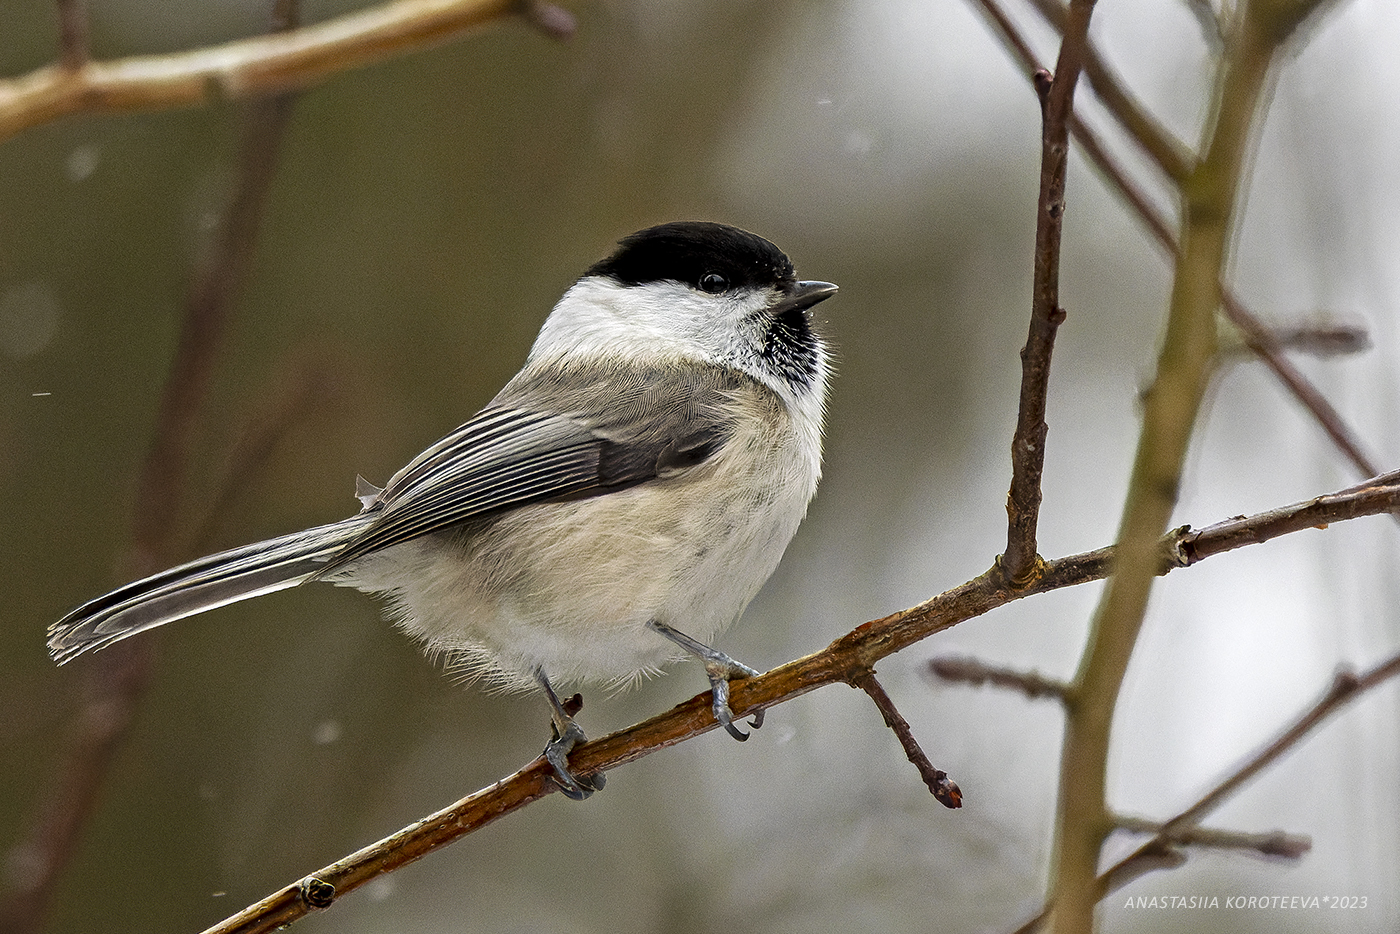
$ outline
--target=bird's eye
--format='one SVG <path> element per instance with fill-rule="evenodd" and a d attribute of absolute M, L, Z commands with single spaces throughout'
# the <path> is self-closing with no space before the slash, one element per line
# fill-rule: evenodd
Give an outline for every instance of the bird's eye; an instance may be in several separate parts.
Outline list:
<path fill-rule="evenodd" d="M 707 293 L 716 294 L 723 292 L 728 288 L 728 281 L 724 276 L 716 273 L 710 273 L 701 277 L 699 281 L 699 287 Z"/>

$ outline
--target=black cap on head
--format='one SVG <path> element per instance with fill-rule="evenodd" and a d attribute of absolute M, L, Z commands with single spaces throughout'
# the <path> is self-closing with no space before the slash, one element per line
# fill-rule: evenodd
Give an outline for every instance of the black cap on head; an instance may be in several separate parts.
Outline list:
<path fill-rule="evenodd" d="M 789 258 L 769 240 L 735 227 L 711 222 L 680 221 L 644 229 L 621 240 L 617 251 L 588 269 L 585 275 L 608 277 L 628 286 L 668 280 L 678 281 L 706 291 L 719 291 L 714 276 L 722 277 L 725 288 L 787 287 L 795 283 L 795 272 Z"/>

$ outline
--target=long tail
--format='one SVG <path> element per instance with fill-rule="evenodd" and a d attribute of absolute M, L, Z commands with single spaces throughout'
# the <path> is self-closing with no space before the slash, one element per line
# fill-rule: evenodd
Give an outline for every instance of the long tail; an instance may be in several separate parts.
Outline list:
<path fill-rule="evenodd" d="M 60 665 L 87 651 L 97 649 L 140 632 L 217 607 L 295 586 L 317 576 L 331 556 L 363 528 L 364 522 L 360 515 L 346 520 L 207 556 L 128 584 L 82 605 L 48 628 L 48 650 Z"/>

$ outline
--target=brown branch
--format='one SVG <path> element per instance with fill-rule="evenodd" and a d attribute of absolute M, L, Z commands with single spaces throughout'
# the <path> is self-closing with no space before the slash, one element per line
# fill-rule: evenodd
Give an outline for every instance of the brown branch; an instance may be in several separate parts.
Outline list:
<path fill-rule="evenodd" d="M 948 778 L 947 774 L 933 765 L 921 748 L 910 727 L 876 677 L 873 669 L 866 669 L 851 678 L 852 686 L 861 689 L 871 698 L 888 727 L 895 733 L 910 763 L 914 765 L 933 796 L 947 808 L 956 809 L 962 807 L 962 794 L 957 784 Z"/>
<path fill-rule="evenodd" d="M 1056 333 L 1066 314 L 1058 302 L 1060 252 L 1068 154 L 1069 123 L 1073 110 L 1073 95 L 1081 67 L 1094 0 L 1072 0 L 1055 72 L 1046 88 L 1046 73 L 1038 71 L 1035 76 L 1042 103 L 1042 146 L 1031 318 L 1027 341 L 1021 352 L 1022 376 L 1018 420 L 1012 444 L 1012 478 L 1007 501 L 1008 522 L 1007 545 L 1000 564 L 1013 586 L 1026 586 L 1041 569 L 1036 539 L 1047 431 L 1045 419 L 1051 361 Z"/>
<path fill-rule="evenodd" d="M 1114 72 L 1103 60 L 1092 40 L 1086 38 L 1083 44 L 1084 72 L 1094 93 L 1140 147 L 1169 178 L 1179 183 L 1187 177 L 1195 161 L 1194 154 L 1163 125 L 1152 117 L 1127 90 Z M 1062 35 L 1066 34 L 1068 11 L 1058 0 L 1030 0 L 1031 4 L 1046 22 Z"/>
<path fill-rule="evenodd" d="M 292 101 L 280 96 L 250 104 L 240 145 L 240 175 L 212 247 L 193 280 L 187 299 L 180 339 L 161 398 L 153 440 L 139 477 L 130 551 L 125 562 L 134 578 L 168 564 L 179 532 L 178 509 L 186 477 L 185 466 L 194 430 L 238 287 L 246 276 L 262 208 L 271 184 L 278 148 Z M 20 848 L 31 869 L 25 886 L 0 908 L 0 927 L 11 934 L 40 931 L 46 910 L 62 871 L 73 856 L 83 827 L 94 810 L 104 777 L 122 745 L 137 706 L 149 682 L 156 642 L 146 639 L 95 658 L 82 671 L 82 700 L 49 796 L 41 804 Z M 295 17 L 290 0 L 278 0 L 277 18 Z"/>
<path fill-rule="evenodd" d="M 1369 690 L 1400 674 L 1400 653 L 1359 675 L 1349 670 L 1339 671 L 1323 696 L 1273 740 L 1247 759 L 1192 805 L 1160 825 L 1152 838 L 1097 876 L 1096 883 L 1101 898 L 1158 867 L 1158 861 L 1178 844 L 1194 843 L 1201 832 L 1196 824 L 1251 779 L 1300 743 L 1314 729 L 1353 700 Z M 1287 857 L 1308 847 L 1304 839 L 1289 838 L 1275 841 L 1278 851 L 1268 854 Z M 1049 917 L 1049 905 L 1019 928 L 1015 934 L 1026 934 L 1037 929 Z"/>
<path fill-rule="evenodd" d="M 380 5 L 279 34 L 251 37 L 201 49 L 165 55 L 135 56 L 111 61 L 88 62 L 79 70 L 51 64 L 19 77 L 0 81 L 0 142 L 24 130 L 71 114 L 149 111 L 196 106 L 226 99 L 241 99 L 306 88 L 340 72 L 382 61 L 399 54 L 444 42 L 522 9 L 519 0 L 391 0 Z"/>
<path fill-rule="evenodd" d="M 1360 476 L 1371 476 L 1379 472 L 1375 462 L 1365 454 L 1361 444 L 1340 414 L 1289 360 L 1278 341 L 1271 339 L 1272 333 L 1243 303 L 1228 284 L 1221 282 L 1221 301 L 1226 315 L 1242 333 L 1248 346 L 1259 356 L 1290 393 L 1313 417 L 1338 449 L 1356 468 Z M 1075 116 L 1070 125 L 1072 134 L 1085 153 L 1134 211 L 1153 236 L 1174 260 L 1180 257 L 1180 245 L 1166 218 L 1112 157 L 1096 133 Z M 1042 68 L 1024 37 L 994 0 L 975 0 L 986 14 L 1010 52 L 1032 76 Z M 1111 115 L 1131 133 L 1142 124 L 1143 115 L 1135 112 L 1136 104 L 1126 95 L 1102 98 Z M 1154 147 L 1149 139 L 1134 135 L 1139 144 L 1149 151 Z"/>
<path fill-rule="evenodd" d="M 1378 469 L 1375 462 L 1363 451 L 1359 442 L 1341 416 L 1322 394 L 1285 355 L 1278 338 L 1242 305 L 1229 289 L 1222 291 L 1222 303 L 1226 316 L 1241 332 L 1247 345 L 1259 355 L 1274 374 L 1313 415 L 1335 445 L 1352 463 L 1363 477 L 1374 475 Z"/>
<path fill-rule="evenodd" d="M 1305 835 L 1291 834 L 1281 830 L 1257 833 L 1191 826 L 1177 829 L 1171 832 L 1171 841 L 1186 846 L 1244 851 L 1262 856 L 1296 861 L 1312 849 L 1311 838 Z M 1118 828 L 1131 833 L 1157 835 L 1165 833 L 1165 825 L 1149 819 L 1118 814 L 1114 819 Z"/>
<path fill-rule="evenodd" d="M 74 71 L 84 66 L 90 59 L 90 32 L 84 0 L 56 0 L 59 15 L 60 37 L 60 47 L 59 68 L 69 71 Z"/>
<path fill-rule="evenodd" d="M 1031 699 L 1051 698 L 1064 702 L 1067 696 L 1068 688 L 1064 682 L 1042 676 L 1034 672 L 1025 672 L 1009 668 L 993 666 L 971 657 L 945 656 L 932 659 L 927 663 L 927 669 L 932 675 L 949 682 L 980 686 L 986 684 L 1019 692 Z"/>
<path fill-rule="evenodd" d="M 737 718 L 777 705 L 833 683 L 852 683 L 881 659 L 955 625 L 1022 598 L 1106 578 L 1115 560 L 1112 547 L 1045 562 L 1045 573 L 1028 589 L 1012 589 L 995 569 L 912 608 L 860 625 L 822 650 L 761 675 L 732 682 L 730 705 Z M 279 891 L 208 930 L 206 934 L 248 934 L 275 930 L 353 890 L 378 875 L 393 871 L 555 790 L 549 765 L 541 758 L 518 772 Z M 1232 520 L 1195 532 L 1183 527 L 1163 537 L 1159 543 L 1161 574 L 1225 551 L 1340 520 L 1400 510 L 1400 470 L 1362 486 L 1262 513 L 1254 519 Z M 575 748 L 569 765 L 578 775 L 609 771 L 716 728 L 708 692 L 695 697 L 658 716 Z"/>

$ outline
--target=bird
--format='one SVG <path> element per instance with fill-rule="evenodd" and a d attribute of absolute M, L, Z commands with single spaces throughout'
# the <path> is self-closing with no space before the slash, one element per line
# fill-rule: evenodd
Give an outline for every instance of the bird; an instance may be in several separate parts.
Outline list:
<path fill-rule="evenodd" d="M 717 722 L 736 739 L 747 739 L 728 706 L 730 680 L 759 674 L 710 645 L 738 618 L 777 566 L 807 511 L 821 476 L 822 437 L 832 361 L 812 309 L 838 291 L 832 282 L 799 280 L 789 257 L 769 240 L 731 225 L 677 220 L 622 237 L 611 254 L 589 267 L 551 309 L 521 369 L 483 409 L 414 458 L 380 487 L 357 477 L 358 513 L 335 522 L 203 557 L 117 588 L 76 608 L 48 629 L 48 651 L 59 664 L 155 627 L 242 600 L 319 580 L 384 597 L 389 617 L 431 655 L 448 658 L 454 670 L 505 691 L 541 691 L 550 708 L 552 733 L 544 754 L 563 793 L 580 800 L 603 786 L 603 774 L 574 775 L 567 755 L 586 735 L 556 694 L 556 683 L 627 685 L 689 655 L 704 664 Z"/>

